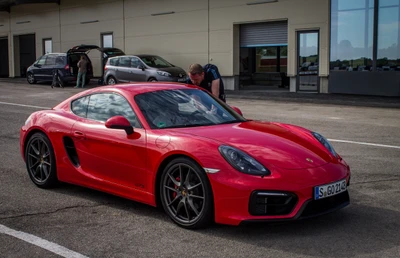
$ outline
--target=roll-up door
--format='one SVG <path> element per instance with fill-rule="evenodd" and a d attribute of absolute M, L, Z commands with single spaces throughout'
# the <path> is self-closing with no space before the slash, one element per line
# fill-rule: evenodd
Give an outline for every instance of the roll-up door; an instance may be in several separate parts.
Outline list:
<path fill-rule="evenodd" d="M 278 46 L 287 45 L 288 31 L 288 25 L 287 21 L 280 21 L 278 22 L 265 22 L 261 23 L 241 24 L 240 27 L 240 47 L 251 47 L 274 46 Z"/>

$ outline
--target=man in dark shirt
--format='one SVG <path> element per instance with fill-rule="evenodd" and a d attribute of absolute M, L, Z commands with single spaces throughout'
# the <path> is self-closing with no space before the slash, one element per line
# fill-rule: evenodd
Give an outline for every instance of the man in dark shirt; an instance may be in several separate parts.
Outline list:
<path fill-rule="evenodd" d="M 220 74 L 219 73 L 218 68 L 214 65 L 208 64 L 203 67 L 199 64 L 191 64 L 188 71 L 189 77 L 186 83 L 199 86 L 211 92 L 214 96 L 225 102 L 226 102 L 225 94 L 224 89 L 224 85 Z"/>

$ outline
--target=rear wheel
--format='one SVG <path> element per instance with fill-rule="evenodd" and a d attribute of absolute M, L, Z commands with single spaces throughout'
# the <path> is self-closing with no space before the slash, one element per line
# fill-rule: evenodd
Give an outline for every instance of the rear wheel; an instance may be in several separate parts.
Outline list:
<path fill-rule="evenodd" d="M 117 83 L 117 81 L 113 76 L 109 76 L 107 79 L 107 85 L 113 85 Z"/>
<path fill-rule="evenodd" d="M 26 147 L 25 152 L 26 165 L 28 173 L 31 179 L 34 184 L 41 188 L 50 188 L 56 186 L 58 182 L 56 170 L 56 165 L 54 151 L 51 143 L 47 136 L 42 133 L 34 133 L 29 140 Z"/>
<path fill-rule="evenodd" d="M 165 211 L 172 220 L 181 227 L 189 229 L 201 228 L 205 227 L 211 223 L 214 215 L 213 206 L 213 196 L 211 187 L 208 179 L 205 173 L 197 163 L 187 158 L 177 158 L 170 162 L 164 170 L 161 176 L 160 185 L 161 202 Z"/>
<path fill-rule="evenodd" d="M 31 72 L 27 74 L 27 80 L 29 84 L 35 84 L 36 82 L 35 78 L 33 74 L 33 72 L 32 74 Z"/>

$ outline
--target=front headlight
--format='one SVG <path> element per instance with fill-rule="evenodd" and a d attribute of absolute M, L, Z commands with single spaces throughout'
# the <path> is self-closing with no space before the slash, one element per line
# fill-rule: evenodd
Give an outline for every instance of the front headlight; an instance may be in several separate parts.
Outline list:
<path fill-rule="evenodd" d="M 313 136 L 328 150 L 331 154 L 337 158 L 338 158 L 338 156 L 332 145 L 330 143 L 325 137 L 318 133 L 314 132 L 312 132 Z"/>
<path fill-rule="evenodd" d="M 171 74 L 167 72 L 161 71 L 157 71 L 158 74 L 162 76 L 171 77 Z"/>
<path fill-rule="evenodd" d="M 263 176 L 270 175 L 270 171 L 257 161 L 253 158 L 247 154 L 235 148 L 229 146 L 221 145 L 219 148 L 221 155 L 236 169 L 241 172 L 246 174 Z"/>

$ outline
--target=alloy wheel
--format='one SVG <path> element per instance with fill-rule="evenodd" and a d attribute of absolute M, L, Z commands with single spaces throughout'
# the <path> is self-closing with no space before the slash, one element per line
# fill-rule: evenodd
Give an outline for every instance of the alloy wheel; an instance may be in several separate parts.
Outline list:
<path fill-rule="evenodd" d="M 27 151 L 28 156 L 27 157 L 27 166 L 30 174 L 33 180 L 40 184 L 45 182 L 49 178 L 52 166 L 51 161 L 50 148 L 44 140 L 40 138 L 35 138 L 29 145 Z"/>
<path fill-rule="evenodd" d="M 35 79 L 33 74 L 31 73 L 30 72 L 27 76 L 27 79 L 30 84 L 31 84 L 35 83 Z"/>
<path fill-rule="evenodd" d="M 112 85 L 116 84 L 116 80 L 112 77 L 110 77 L 107 82 L 108 85 Z"/>
<path fill-rule="evenodd" d="M 205 187 L 204 183 L 196 170 L 187 164 L 182 163 L 178 163 L 170 167 L 163 178 L 162 187 L 163 194 L 162 194 L 165 207 L 170 216 L 179 224 L 193 224 L 201 217 L 205 209 L 206 197 Z"/>

